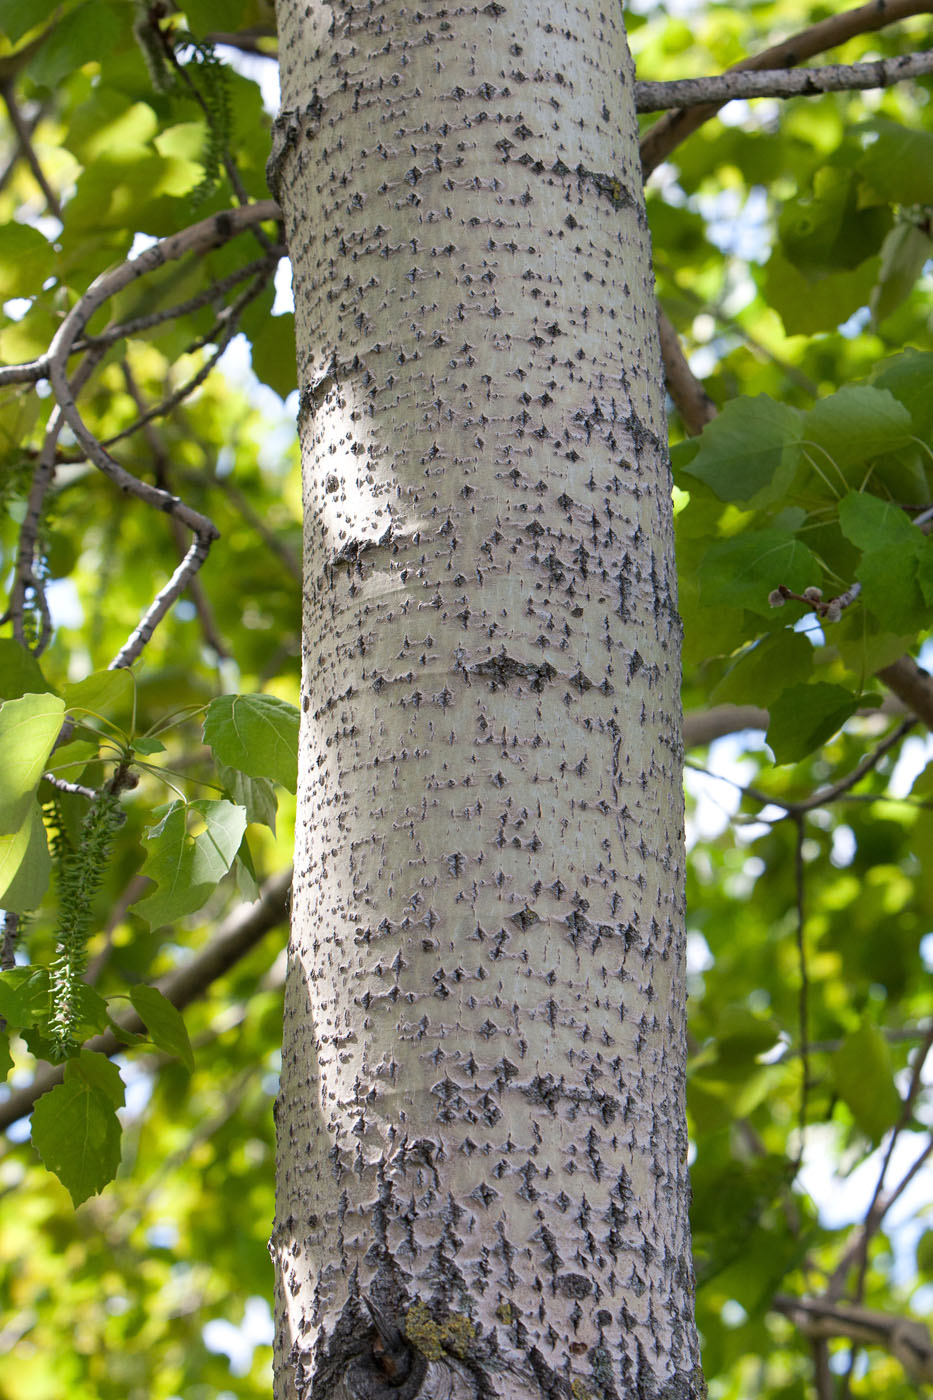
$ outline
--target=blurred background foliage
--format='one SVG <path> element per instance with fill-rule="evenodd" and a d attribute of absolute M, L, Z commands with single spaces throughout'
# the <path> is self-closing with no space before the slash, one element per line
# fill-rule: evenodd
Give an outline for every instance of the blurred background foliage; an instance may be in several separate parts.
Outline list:
<path fill-rule="evenodd" d="M 923 1318 L 933 1300 L 929 1092 L 921 1085 L 933 961 L 933 763 L 925 724 L 918 723 L 836 799 L 804 809 L 811 796 L 852 773 L 899 719 L 874 671 L 905 652 L 924 659 L 932 575 L 922 551 L 905 584 L 896 543 L 875 536 L 881 595 L 914 590 L 895 616 L 856 604 L 834 631 L 803 604 L 769 610 L 767 592 L 792 578 L 754 572 L 754 593 L 730 603 L 710 546 L 774 531 L 806 543 L 826 573 L 800 581 L 840 593 L 871 552 L 840 527 L 839 499 L 852 490 L 921 514 L 932 503 L 931 233 L 933 206 L 933 103 L 929 79 L 880 90 L 733 104 L 675 149 L 647 183 L 659 299 L 715 406 L 766 396 L 802 414 L 852 384 L 887 389 L 911 420 L 893 452 L 841 407 L 825 438 L 843 482 L 797 443 L 814 429 L 787 428 L 794 470 L 767 478 L 764 502 L 723 485 L 715 446 L 702 458 L 675 403 L 671 409 L 688 721 L 728 702 L 789 711 L 800 757 L 776 766 L 760 720 L 687 751 L 690 1084 L 698 1316 L 714 1400 L 917 1396 L 923 1385 L 887 1346 L 815 1342 L 776 1300 L 824 1296 L 837 1270 L 836 1297 L 888 1315 Z M 281 922 L 186 1010 L 196 1071 L 142 1048 L 120 1059 L 128 1091 L 119 1179 L 78 1210 L 33 1153 L 24 1119 L 10 1126 L 0 1165 L 0 1389 L 7 1400 L 152 1400 L 269 1394 L 272 1272 L 265 1245 L 274 1212 L 273 1134 L 285 929 Z M 6 100 L 0 175 L 0 357 L 9 364 L 43 355 L 63 315 L 98 274 L 142 247 L 242 198 L 263 199 L 276 78 L 273 14 L 266 0 L 198 0 L 183 9 L 115 0 L 0 0 L 0 95 Z M 106 350 L 80 403 L 87 422 L 131 472 L 181 496 L 221 530 L 197 585 L 156 632 L 138 669 L 140 727 L 223 692 L 261 690 L 297 703 L 299 681 L 301 502 L 288 267 L 248 232 L 195 260 L 176 263 L 126 289 L 91 322 L 91 332 L 183 302 L 255 261 L 261 271 L 178 317 L 143 328 Z M 43 516 L 39 566 L 55 629 L 40 664 L 55 687 L 107 665 L 180 557 L 171 520 L 119 495 L 64 432 Z M 145 827 L 168 792 L 148 776 L 124 801 L 128 815 L 99 895 L 92 972 L 105 996 L 192 959 L 243 895 L 228 879 L 201 913 L 154 935 L 132 912 Z M 839 9 L 828 5 L 639 1 L 626 15 L 639 78 L 663 80 L 715 73 Z M 0 546 L 5 586 L 12 579 L 20 527 L 52 402 L 43 383 L 0 391 Z M 919 49 L 929 40 L 929 13 L 850 39 L 816 61 L 844 63 Z M 282 793 L 276 831 L 248 828 L 259 880 L 290 861 L 293 801 Z M 193 797 L 205 772 L 198 724 L 173 729 L 167 759 Z M 196 376 L 232 329 L 226 307 L 251 286 L 221 368 L 145 427 L 138 418 Z M 857 1233 L 890 1148 L 882 1199 L 922 1162 L 859 1256 Z M 29 920 L 17 956 L 47 961 L 54 923 L 45 905 Z M 852 717 L 821 732 L 819 685 L 848 692 Z M 762 417 L 755 412 L 731 429 L 754 461 Z M 13 1090 L 30 1081 L 35 1062 L 14 1039 Z M 158 36 L 173 30 L 176 66 Z"/>

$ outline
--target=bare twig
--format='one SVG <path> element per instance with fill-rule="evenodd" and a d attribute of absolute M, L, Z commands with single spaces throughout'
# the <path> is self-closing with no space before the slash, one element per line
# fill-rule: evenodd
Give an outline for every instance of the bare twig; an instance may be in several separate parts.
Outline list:
<path fill-rule="evenodd" d="M 793 67 L 817 54 L 842 44 L 858 35 L 875 31 L 915 14 L 930 13 L 933 7 L 930 0 L 871 0 L 855 9 L 831 16 L 756 55 L 748 57 L 730 69 L 730 73 Z M 645 177 L 667 158 L 671 151 L 719 110 L 721 102 L 686 110 L 682 108 L 668 114 L 653 125 L 642 137 L 641 146 L 642 161 Z"/>
<path fill-rule="evenodd" d="M 62 220 L 62 210 L 57 196 L 48 181 L 43 171 L 31 139 L 33 130 L 24 118 L 16 100 L 14 85 L 11 79 L 0 80 L 0 91 L 12 125 L 16 133 L 22 154 L 25 158 L 32 174 L 45 198 L 48 211 L 57 219 Z"/>
<path fill-rule="evenodd" d="M 222 923 L 210 943 L 194 957 L 169 973 L 154 985 L 180 1010 L 197 999 L 215 981 L 239 961 L 267 932 L 286 919 L 291 878 L 290 867 L 270 878 L 264 885 L 256 903 L 239 905 Z M 31 1112 L 37 1098 L 63 1080 L 63 1066 L 53 1066 L 42 1063 L 29 1084 L 12 1091 L 7 1099 L 0 1103 L 0 1132 Z M 109 1031 L 88 1042 L 88 1048 L 110 1056 L 126 1048 L 113 1032 Z M 127 1011 L 114 1019 L 129 1033 L 137 1034 L 146 1030 L 136 1012 Z"/>
<path fill-rule="evenodd" d="M 798 1172 L 803 1160 L 805 1142 L 810 1084 L 809 1009 L 809 980 L 805 934 L 805 874 L 803 854 L 805 835 L 805 823 L 803 815 L 798 813 L 794 817 L 796 829 L 795 850 L 795 881 L 796 915 L 795 935 L 798 957 L 799 985 L 798 994 L 798 1011 L 801 1072 L 801 1081 L 798 1126 L 798 1148 L 794 1165 L 794 1174 Z"/>
<path fill-rule="evenodd" d="M 136 257 L 99 276 L 63 320 L 47 352 L 47 375 L 59 408 L 90 460 L 123 491 L 181 521 L 194 534 L 193 542 L 167 585 L 162 589 L 129 639 L 110 666 L 128 666 L 136 659 L 156 627 L 204 561 L 217 531 L 212 522 L 171 494 L 137 479 L 117 462 L 89 430 L 79 412 L 66 372 L 68 357 L 93 313 L 116 293 L 140 277 L 191 252 L 208 250 L 261 221 L 278 218 L 278 206 L 269 200 L 218 214 L 160 241 Z"/>
<path fill-rule="evenodd" d="M 132 435 L 157 418 L 164 417 L 195 391 L 210 375 L 238 330 L 240 317 L 248 304 L 262 293 L 274 273 L 276 263 L 267 259 L 262 270 L 250 287 L 246 288 L 231 306 L 224 309 L 213 328 L 190 347 L 189 354 L 213 342 L 214 348 L 205 361 L 193 375 L 163 400 L 142 413 L 129 427 L 102 441 L 101 445 L 108 448 Z"/>
<path fill-rule="evenodd" d="M 143 397 L 128 361 L 124 358 L 121 366 L 128 391 L 140 411 L 141 423 L 153 457 L 156 482 L 163 490 L 168 490 L 169 480 L 168 455 L 161 437 L 147 417 Z M 230 655 L 218 632 L 212 609 L 199 578 L 195 576 L 189 581 L 188 590 L 199 618 L 204 639 L 219 657 L 225 657 Z M 184 559 L 185 547 L 183 525 L 173 516 L 169 516 L 169 523 L 178 554 Z"/>
<path fill-rule="evenodd" d="M 635 85 L 635 104 L 638 113 L 727 103 L 732 100 L 777 97 L 812 96 L 834 91 L 880 88 L 933 72 L 933 50 L 902 55 L 892 59 L 794 70 L 732 71 L 720 75 L 666 82 L 638 81 Z"/>

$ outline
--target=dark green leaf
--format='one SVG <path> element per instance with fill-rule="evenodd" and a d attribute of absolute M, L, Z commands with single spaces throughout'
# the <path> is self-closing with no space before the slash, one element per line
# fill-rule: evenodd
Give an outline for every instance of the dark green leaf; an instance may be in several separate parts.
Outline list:
<path fill-rule="evenodd" d="M 717 703 L 752 703 L 766 707 L 789 685 L 805 681 L 812 671 L 814 647 L 803 635 L 788 628 L 782 628 L 769 637 L 758 640 L 739 657 L 714 690 L 712 697 Z"/>
<path fill-rule="evenodd" d="M 53 692 L 53 687 L 49 685 L 32 653 L 15 640 L 5 638 L 0 640 L 0 699 L 7 700 L 21 697 L 27 694 L 39 694 L 45 692 Z"/>
<path fill-rule="evenodd" d="M 0 973 L 0 1016 L 12 1027 L 17 1029 L 32 1025 L 43 1025 L 47 1023 L 50 1009 L 49 976 L 47 968 L 37 967 L 16 967 Z"/>
<path fill-rule="evenodd" d="M 32 1142 L 47 1168 L 59 1178 L 68 1190 L 75 1206 L 97 1193 L 115 1176 L 120 1159 L 121 1129 L 111 1095 L 77 1073 L 36 1100 L 32 1116 Z"/>
<path fill-rule="evenodd" d="M 846 385 L 836 393 L 818 401 L 804 417 L 801 433 L 806 442 L 815 442 L 822 447 L 832 461 L 841 466 L 864 460 L 907 444 L 912 439 L 913 427 L 909 412 L 889 391 L 868 385 Z"/>
<path fill-rule="evenodd" d="M 157 988 L 137 983 L 130 991 L 130 999 L 136 1011 L 145 1024 L 152 1040 L 160 1049 L 179 1058 L 191 1073 L 194 1069 L 194 1058 L 184 1020 L 177 1009 Z"/>
<path fill-rule="evenodd" d="M 760 394 L 755 399 L 739 398 L 730 401 L 719 415 L 706 426 L 702 435 L 698 454 L 683 471 L 706 481 L 720 500 L 763 505 L 785 493 L 793 477 L 799 457 L 800 416 L 796 410 Z"/>
<path fill-rule="evenodd" d="M 706 606 L 740 606 L 767 616 L 773 615 L 768 595 L 782 584 L 796 592 L 801 592 L 806 586 L 819 586 L 823 570 L 807 547 L 781 531 L 767 530 L 746 532 L 731 539 L 717 541 L 707 552 L 700 566 L 701 602 Z"/>
<path fill-rule="evenodd" d="M 115 1108 L 123 1107 L 125 1103 L 125 1088 L 119 1069 L 106 1055 L 82 1047 L 77 1056 L 68 1060 L 65 1067 L 64 1078 L 65 1083 L 75 1080 L 105 1093 Z"/>
<path fill-rule="evenodd" d="M 905 205 L 920 205 L 933 203 L 933 134 L 921 130 L 909 128 L 879 116 L 861 127 L 863 153 L 858 162 L 858 170 L 880 194 L 891 201 Z"/>
<path fill-rule="evenodd" d="M 795 685 L 783 691 L 771 707 L 769 725 L 766 738 L 778 764 L 795 763 L 826 742 L 851 717 L 858 705 L 858 697 L 839 686 L 820 682 L 807 685 Z"/>

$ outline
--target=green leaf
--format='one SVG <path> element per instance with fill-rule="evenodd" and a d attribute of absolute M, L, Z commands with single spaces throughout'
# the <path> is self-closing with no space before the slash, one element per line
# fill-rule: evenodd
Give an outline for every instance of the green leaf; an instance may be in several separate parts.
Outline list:
<path fill-rule="evenodd" d="M 832 1060 L 832 1076 L 837 1092 L 848 1106 L 859 1129 L 875 1143 L 898 1122 L 902 1109 L 902 1102 L 894 1081 L 893 1067 L 889 1047 L 880 1030 L 873 1023 L 863 1022 L 859 1029 L 847 1036 Z"/>
<path fill-rule="evenodd" d="M 64 685 L 62 693 L 66 707 L 80 720 L 86 712 L 114 721 L 116 716 L 128 722 L 132 709 L 135 692 L 135 678 L 131 670 L 124 668 L 97 671 L 77 682 Z"/>
<path fill-rule="evenodd" d="M 41 290 L 43 281 L 52 274 L 55 264 L 55 249 L 35 228 L 16 222 L 0 225 L 0 295 L 3 299 L 34 296 Z"/>
<path fill-rule="evenodd" d="M 296 792 L 298 739 L 300 714 L 296 707 L 274 696 L 255 694 L 251 695 L 227 695 L 216 698 L 209 705 L 204 725 L 204 741 L 210 745 L 219 761 L 254 778 L 269 778 L 292 792 Z"/>
<path fill-rule="evenodd" d="M 0 1032 L 0 1082 L 4 1081 L 12 1068 L 14 1063 L 9 1046 L 9 1035 L 5 1032 Z"/>
<path fill-rule="evenodd" d="M 294 314 L 290 313 L 266 317 L 260 329 L 251 336 L 251 354 L 253 370 L 261 381 L 269 386 L 284 399 L 297 385 L 297 373 L 295 355 L 295 335 Z"/>
<path fill-rule="evenodd" d="M 84 1084 L 90 1088 L 97 1089 L 106 1094 L 115 1108 L 123 1107 L 125 1103 L 125 1087 L 118 1067 L 104 1054 L 83 1047 L 76 1056 L 68 1060 L 65 1066 L 64 1081 L 67 1083 L 73 1080 Z"/>
<path fill-rule="evenodd" d="M 772 750 L 777 764 L 795 763 L 820 747 L 851 717 L 859 703 L 858 697 L 840 686 L 820 682 L 807 685 L 795 685 L 784 690 L 771 707 L 766 740 Z"/>
<path fill-rule="evenodd" d="M 93 1084 L 79 1071 L 69 1076 L 67 1066 L 65 1081 L 37 1099 L 32 1116 L 32 1143 L 46 1167 L 55 1174 L 68 1190 L 75 1206 L 97 1193 L 115 1176 L 120 1160 L 121 1129 L 111 1094 Z"/>
<path fill-rule="evenodd" d="M 861 307 L 867 305 L 878 276 L 881 261 L 878 256 L 869 258 L 854 269 L 810 277 L 801 272 L 776 249 L 764 269 L 764 291 L 769 304 L 780 316 L 788 335 L 807 334 L 834 330 Z"/>
<path fill-rule="evenodd" d="M 933 380 L 933 351 L 920 351 L 911 349 L 882 361 L 873 379 L 874 386 L 889 390 L 910 412 L 914 430 L 921 438 L 933 433 L 933 396 L 930 392 L 930 385 Z"/>
<path fill-rule="evenodd" d="M 906 549 L 915 554 L 924 538 L 900 507 L 867 493 L 851 492 L 840 502 L 839 511 L 840 525 L 846 537 L 864 551 L 869 551 L 890 548 L 894 550 Z"/>
<path fill-rule="evenodd" d="M 165 746 L 160 740 L 149 737 L 140 737 L 132 740 L 132 747 L 135 752 L 141 755 L 146 756 L 161 752 L 165 752 Z"/>
<path fill-rule="evenodd" d="M 246 809 L 248 822 L 266 825 L 274 834 L 277 809 L 277 799 L 274 782 L 267 778 L 251 778 L 237 769 L 218 762 L 218 772 L 225 791 L 232 801 Z"/>
<path fill-rule="evenodd" d="M 881 263 L 877 283 L 871 294 L 870 305 L 873 321 L 877 325 L 893 312 L 912 291 L 933 249 L 933 241 L 927 233 L 912 222 L 905 220 L 900 222 L 887 234 L 881 249 Z"/>
<path fill-rule="evenodd" d="M 778 230 L 782 248 L 786 258 L 805 274 L 833 272 L 853 268 L 877 251 L 891 223 L 891 211 L 885 206 L 860 200 L 860 182 L 853 172 L 838 165 L 830 165 L 819 168 L 814 177 L 812 194 L 802 196 L 786 204 L 779 217 Z"/>
<path fill-rule="evenodd" d="M 705 606 L 743 607 L 769 617 L 772 613 L 768 595 L 781 584 L 799 593 L 807 586 L 817 586 L 822 578 L 822 569 L 808 548 L 781 530 L 746 531 L 730 539 L 715 541 L 700 563 L 700 598 Z"/>
<path fill-rule="evenodd" d="M 120 38 L 122 27 L 114 10 L 96 0 L 90 0 L 58 20 L 48 38 L 29 63 L 28 71 L 33 81 L 52 89 L 85 63 L 99 59 L 101 53 L 114 46 Z"/>
<path fill-rule="evenodd" d="M 768 637 L 758 640 L 740 656 L 716 687 L 711 698 L 718 703 L 751 703 L 767 707 L 788 685 L 806 681 L 812 671 L 814 648 L 804 635 L 784 627 Z"/>
<path fill-rule="evenodd" d="M 14 44 L 31 29 L 37 26 L 58 8 L 61 0 L 0 0 L 0 31 Z"/>
<path fill-rule="evenodd" d="M 764 505 L 784 494 L 793 478 L 799 458 L 800 416 L 796 410 L 762 394 L 754 398 L 737 398 L 727 403 L 721 413 L 706 426 L 701 437 L 699 453 L 682 471 L 705 481 L 722 501 Z"/>
<path fill-rule="evenodd" d="M 64 712 L 64 702 L 56 696 L 47 693 L 38 695 L 30 694 L 5 702 L 0 708 L 0 832 L 11 833 L 22 827 L 48 759 L 61 728 Z"/>
<path fill-rule="evenodd" d="M 17 641 L 5 638 L 0 640 L 0 699 L 9 700 L 29 694 L 53 693 L 53 687 L 49 685 L 32 653 Z"/>
<path fill-rule="evenodd" d="M 37 803 L 31 800 L 20 827 L 16 830 L 0 834 L 0 908 L 21 914 L 28 913 L 39 905 L 48 887 L 51 874 L 51 860 L 41 811 Z"/>
<path fill-rule="evenodd" d="M 145 1025 L 154 1044 L 167 1053 L 178 1057 L 191 1073 L 194 1069 L 194 1057 L 183 1018 L 175 1006 L 155 987 L 140 983 L 133 986 L 129 994 L 132 1004 Z"/>
<path fill-rule="evenodd" d="M 225 801 L 200 800 L 189 804 L 178 801 L 172 804 L 159 824 L 150 830 L 147 839 L 152 845 L 141 873 L 157 883 L 157 891 L 135 904 L 135 910 L 154 929 L 201 908 L 232 864 L 246 827 L 246 813 L 243 808 Z M 187 822 L 189 814 L 204 821 L 204 829 L 196 836 L 188 835 Z"/>
<path fill-rule="evenodd" d="M 910 632 L 923 626 L 927 617 L 927 608 L 918 575 L 918 561 L 928 557 L 927 540 L 899 507 L 870 494 L 853 492 L 844 498 L 839 507 L 840 526 L 846 536 L 864 551 L 855 576 L 862 585 L 862 603 L 891 632 Z"/>
<path fill-rule="evenodd" d="M 50 1010 L 49 969 L 29 966 L 17 967 L 0 972 L 0 1016 L 12 1027 L 18 1029 L 29 1026 L 47 1024 Z"/>
<path fill-rule="evenodd" d="M 909 412 L 889 391 L 865 384 L 844 386 L 836 393 L 818 401 L 804 417 L 802 435 L 805 440 L 818 443 L 839 466 L 867 460 L 878 454 L 896 449 L 909 443 L 913 434 L 913 426 Z"/>
<path fill-rule="evenodd" d="M 904 205 L 933 204 L 933 136 L 930 132 L 908 128 L 884 118 L 876 118 L 864 124 L 860 131 L 863 153 L 857 164 L 858 171 L 885 199 Z"/>

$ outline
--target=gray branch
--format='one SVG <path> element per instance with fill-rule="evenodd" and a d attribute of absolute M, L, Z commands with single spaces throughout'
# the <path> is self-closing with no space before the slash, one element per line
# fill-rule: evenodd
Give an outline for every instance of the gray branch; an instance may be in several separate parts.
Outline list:
<path fill-rule="evenodd" d="M 737 99 L 818 95 L 829 91 L 860 90 L 890 86 L 898 82 L 933 73 L 933 49 L 885 60 L 793 70 L 736 71 L 714 76 L 665 82 L 637 81 L 635 87 L 635 102 L 637 112 L 649 112 L 676 108 L 681 109 L 712 104 L 721 104 Z"/>

